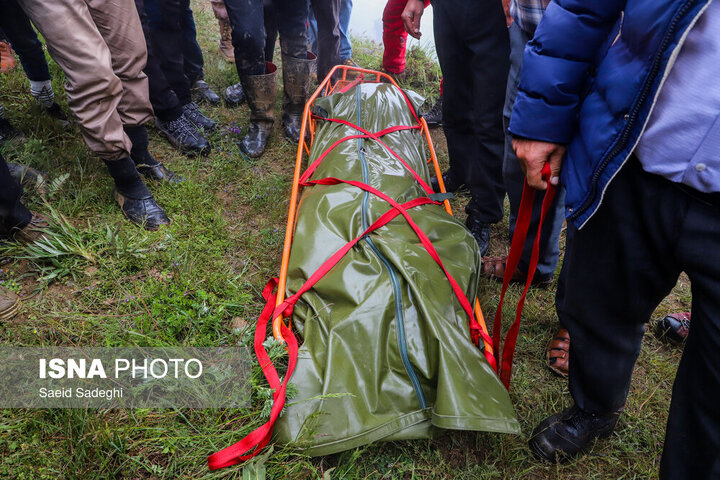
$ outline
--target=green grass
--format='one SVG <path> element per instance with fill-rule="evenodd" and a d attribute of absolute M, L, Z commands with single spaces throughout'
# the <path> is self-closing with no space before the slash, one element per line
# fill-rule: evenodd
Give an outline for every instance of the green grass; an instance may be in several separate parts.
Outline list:
<path fill-rule="evenodd" d="M 246 345 L 252 342 L 252 326 L 263 305 L 260 293 L 267 279 L 278 272 L 295 150 L 277 126 L 265 156 L 252 162 L 239 157 L 232 128 L 247 125 L 248 108 L 202 107 L 224 125 L 209 138 L 215 148 L 207 158 L 188 158 L 177 153 L 155 133 L 151 133 L 151 148 L 158 158 L 188 179 L 181 185 L 150 185 L 174 223 L 158 232 L 146 232 L 125 222 L 111 196 L 112 185 L 103 165 L 88 152 L 76 128 L 64 133 L 36 112 L 24 74 L 18 70 L 0 77 L 0 99 L 10 120 L 26 133 L 26 140 L 3 146 L 5 157 L 67 179 L 41 196 L 27 190 L 26 204 L 54 219 L 54 238 L 31 248 L 8 243 L 0 245 L 1 283 L 24 296 L 21 314 L 0 327 L 0 344 L 20 346 Z M 611 440 L 597 444 L 590 453 L 560 468 L 535 462 L 525 443 L 535 423 L 571 402 L 565 381 L 553 375 L 544 365 L 545 347 L 557 327 L 552 291 L 533 291 L 528 299 L 517 350 L 511 395 L 523 430 L 520 436 L 450 431 L 433 440 L 379 444 L 321 458 L 311 458 L 291 446 L 277 446 L 264 465 L 268 478 L 285 479 L 546 479 L 640 479 L 656 477 L 673 379 L 681 350 L 665 346 L 647 333 L 633 381 L 628 405 Z M 242 478 L 239 467 L 209 473 L 205 456 L 233 443 L 264 421 L 268 390 L 257 367 L 253 373 L 253 400 L 250 408 L 235 410 L 0 410 L 0 478 L 27 479 L 176 479 Z M 193 3 L 206 62 L 206 80 L 218 90 L 238 80 L 233 66 L 223 62 L 215 50 L 219 33 L 207 1 Z M 409 48 L 407 86 L 429 97 L 437 96 L 440 73 L 427 51 Z M 382 49 L 369 41 L 355 38 L 355 59 L 362 67 L 379 68 Z M 657 316 L 690 306 L 689 283 L 685 277 L 657 311 Z M 495 309 L 501 287 L 488 280 L 482 284 L 481 302 L 487 315 Z M 507 220 L 493 230 L 491 254 L 504 254 L 507 247 Z M 447 166 L 447 150 L 441 130 L 432 132 L 442 163 Z M 62 74 L 53 63 L 54 87 L 65 105 Z M 513 286 L 507 306 L 506 322 L 521 291 Z M 463 197 L 454 202 L 455 211 L 462 212 Z M 282 358 L 282 348 L 273 354 Z"/>

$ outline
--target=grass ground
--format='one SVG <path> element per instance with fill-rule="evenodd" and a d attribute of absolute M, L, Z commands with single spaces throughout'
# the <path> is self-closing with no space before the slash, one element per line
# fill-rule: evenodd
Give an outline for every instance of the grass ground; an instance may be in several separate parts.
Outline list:
<path fill-rule="evenodd" d="M 174 222 L 159 232 L 145 232 L 125 222 L 111 196 L 112 185 L 103 165 L 89 153 L 76 129 L 64 133 L 37 114 L 21 70 L 0 77 L 0 99 L 10 119 L 26 133 L 26 140 L 3 146 L 5 158 L 44 170 L 59 180 L 41 195 L 27 191 L 27 205 L 56 219 L 63 245 L 55 244 L 45 252 L 8 243 L 0 245 L 0 282 L 25 298 L 20 315 L 0 327 L 0 344 L 17 346 L 84 345 L 110 346 L 177 345 L 215 346 L 250 343 L 252 325 L 262 307 L 260 292 L 267 278 L 278 272 L 295 150 L 277 127 L 264 157 L 251 161 L 238 156 L 235 128 L 247 125 L 248 108 L 228 109 L 220 106 L 204 110 L 224 126 L 209 138 L 215 147 L 208 157 L 192 159 L 178 154 L 156 134 L 151 135 L 151 148 L 155 155 L 188 180 L 182 184 L 150 187 Z M 628 405 L 612 438 L 566 466 L 553 467 L 535 462 L 526 446 L 527 435 L 540 419 L 571 403 L 566 383 L 544 367 L 544 348 L 556 327 L 552 290 L 532 292 L 528 298 L 516 359 L 511 394 L 524 434 L 517 436 L 450 431 L 433 440 L 379 444 L 323 458 L 310 458 L 296 448 L 277 446 L 266 462 L 267 478 L 312 479 L 486 479 L 640 479 L 656 477 L 673 377 L 681 352 L 646 335 L 631 388 Z M 256 381 L 252 406 L 238 410 L 0 410 L 0 478 L 27 479 L 201 479 L 242 478 L 239 467 L 209 473 L 205 456 L 236 441 L 262 422 L 261 382 Z M 219 90 L 238 80 L 233 67 L 216 55 L 217 28 L 206 0 L 194 2 L 208 82 Z M 422 51 L 410 49 L 407 87 L 435 97 L 439 79 L 438 67 Z M 381 47 L 356 38 L 355 59 L 361 66 L 379 68 Z M 683 279 L 655 314 L 690 307 L 688 279 Z M 489 313 L 497 303 L 500 286 L 489 281 L 482 285 L 481 303 Z M 507 245 L 506 222 L 494 228 L 491 254 L 504 254 Z M 447 163 L 447 151 L 441 130 L 433 132 L 442 162 Z M 62 73 L 53 65 L 55 92 L 62 92 Z M 519 289 L 511 289 L 511 300 L 518 298 Z M 454 202 L 461 213 L 462 197 Z"/>

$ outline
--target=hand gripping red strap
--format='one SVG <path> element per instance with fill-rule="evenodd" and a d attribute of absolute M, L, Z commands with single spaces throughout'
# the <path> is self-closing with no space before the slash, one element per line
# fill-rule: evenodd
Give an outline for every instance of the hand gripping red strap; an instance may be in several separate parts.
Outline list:
<path fill-rule="evenodd" d="M 530 187 L 525 180 L 522 197 L 510 250 L 506 263 L 500 300 L 496 311 L 493 329 L 493 346 L 496 356 L 501 358 L 500 368 L 498 372 L 505 387 L 509 388 L 513 358 L 519 332 L 521 317 L 527 293 L 533 279 L 539 259 L 539 248 L 542 226 L 556 192 L 556 187 L 549 183 L 550 166 L 546 163 L 542 171 L 542 176 L 549 184 L 543 200 L 541 214 L 533 247 L 524 290 L 522 295 L 518 302 L 515 319 L 506 335 L 502 356 L 500 348 L 503 300 L 512 277 L 519 263 L 530 225 L 535 194 L 535 189 Z"/>

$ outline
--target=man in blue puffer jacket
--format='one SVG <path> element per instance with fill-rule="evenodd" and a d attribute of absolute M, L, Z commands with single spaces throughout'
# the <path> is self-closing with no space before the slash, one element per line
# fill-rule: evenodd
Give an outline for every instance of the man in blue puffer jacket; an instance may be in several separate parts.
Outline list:
<path fill-rule="evenodd" d="M 693 324 L 676 377 L 660 471 L 661 478 L 720 478 L 720 291 L 720 133 L 720 0 L 557 0 L 551 3 L 525 53 L 521 82 L 509 129 L 514 136 L 513 144 L 531 185 L 542 189 L 561 180 L 566 189 L 566 211 L 573 240 L 565 256 L 567 280 L 564 302 L 557 309 L 572 338 L 569 386 L 576 405 L 543 421 L 533 433 L 529 444 L 536 455 L 551 461 L 562 460 L 585 450 L 595 438 L 609 436 L 625 403 L 646 323 L 658 303 L 672 290 L 681 271 L 686 271 L 693 285 Z M 549 178 L 542 178 L 541 169 L 547 161 L 552 169 Z"/>

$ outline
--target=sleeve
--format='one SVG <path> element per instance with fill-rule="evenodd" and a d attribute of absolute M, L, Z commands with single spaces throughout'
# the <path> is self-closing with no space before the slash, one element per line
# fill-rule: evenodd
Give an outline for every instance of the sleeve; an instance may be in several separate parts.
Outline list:
<path fill-rule="evenodd" d="M 532 139 L 564 144 L 569 143 L 575 134 L 577 112 L 581 103 L 581 96 L 588 78 L 590 69 L 596 58 L 599 50 L 605 42 L 621 15 L 627 0 L 557 0 L 550 3 L 532 39 L 525 47 L 519 89 L 511 116 L 509 131 L 514 135 Z"/>

